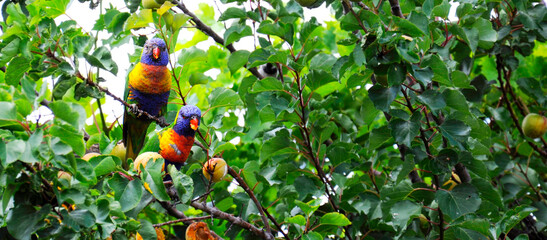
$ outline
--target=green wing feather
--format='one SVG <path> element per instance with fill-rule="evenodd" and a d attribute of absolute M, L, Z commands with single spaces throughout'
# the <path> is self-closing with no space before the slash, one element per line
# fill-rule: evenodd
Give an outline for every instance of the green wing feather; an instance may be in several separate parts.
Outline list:
<path fill-rule="evenodd" d="M 124 162 L 124 168 L 128 167 L 127 166 L 126 160 L 130 158 L 135 159 L 138 155 L 141 149 L 144 144 L 146 137 L 146 133 L 151 121 L 147 119 L 143 120 L 138 118 L 125 107 L 124 109 L 123 132 L 123 140 L 126 147 L 126 158 Z M 129 77 L 126 77 L 126 84 L 124 94 L 124 99 L 127 103 L 132 104 L 137 103 L 134 101 L 129 99 Z"/>

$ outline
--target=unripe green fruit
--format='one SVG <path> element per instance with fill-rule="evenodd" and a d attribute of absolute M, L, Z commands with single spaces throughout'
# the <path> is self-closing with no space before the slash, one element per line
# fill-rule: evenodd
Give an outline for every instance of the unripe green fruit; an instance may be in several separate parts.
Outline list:
<path fill-rule="evenodd" d="M 204 176 L 210 181 L 211 177 L 210 173 L 213 173 L 212 182 L 217 182 L 221 180 L 225 176 L 228 171 L 228 169 L 225 161 L 221 158 L 210 158 L 204 165 L 202 169 Z"/>
<path fill-rule="evenodd" d="M 547 118 L 538 114 L 534 113 L 529 113 L 524 119 L 522 123 L 522 129 L 524 133 L 525 136 L 532 138 L 537 138 L 543 136 L 547 130 Z"/>
<path fill-rule="evenodd" d="M 312 6 L 317 0 L 296 0 L 296 2 L 298 2 L 301 6 L 306 7 Z"/>
<path fill-rule="evenodd" d="M 377 83 L 378 83 L 384 86 L 388 86 L 388 83 L 387 74 L 375 74 L 375 76 Z"/>
<path fill-rule="evenodd" d="M 112 150 L 110 154 L 111 155 L 117 156 L 120 159 L 125 159 L 126 151 L 125 145 L 124 145 L 123 142 L 119 143 L 112 149 Z"/>
<path fill-rule="evenodd" d="M 159 3 L 154 0 L 143 0 L 142 3 L 143 4 L 143 8 L 148 9 L 156 9 L 161 7 L 163 3 Z"/>
<path fill-rule="evenodd" d="M 171 12 L 167 11 L 161 17 L 165 23 L 165 25 L 169 30 L 173 31 L 173 28 L 174 16 Z"/>

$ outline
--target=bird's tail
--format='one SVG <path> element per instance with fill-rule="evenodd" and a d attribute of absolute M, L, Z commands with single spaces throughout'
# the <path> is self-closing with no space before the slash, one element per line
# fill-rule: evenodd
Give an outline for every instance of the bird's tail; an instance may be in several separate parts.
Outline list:
<path fill-rule="evenodd" d="M 127 159 L 134 159 L 137 157 L 143 146 L 145 141 L 147 129 L 151 122 L 150 120 L 142 120 L 137 118 L 126 112 L 124 115 L 123 134 L 123 141 L 126 147 L 126 158 L 123 163 L 123 168 L 126 169 L 128 168 Z"/>

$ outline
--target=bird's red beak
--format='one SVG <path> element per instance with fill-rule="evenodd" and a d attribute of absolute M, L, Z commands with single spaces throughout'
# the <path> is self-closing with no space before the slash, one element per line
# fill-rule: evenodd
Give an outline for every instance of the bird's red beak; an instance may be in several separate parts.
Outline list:
<path fill-rule="evenodd" d="M 158 59 L 160 55 L 161 51 L 159 47 L 155 47 L 153 50 L 153 55 L 154 59 Z"/>
<path fill-rule="evenodd" d="M 199 125 L 198 119 L 191 119 L 190 122 L 190 126 L 195 132 L 198 128 L 198 123 Z"/>

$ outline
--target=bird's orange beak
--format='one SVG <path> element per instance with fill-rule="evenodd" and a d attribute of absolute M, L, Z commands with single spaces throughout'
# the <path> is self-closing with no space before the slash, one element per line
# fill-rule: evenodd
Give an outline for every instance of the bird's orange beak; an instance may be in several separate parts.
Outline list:
<path fill-rule="evenodd" d="M 154 59 L 158 59 L 160 55 L 161 52 L 160 48 L 156 47 L 153 49 L 153 55 Z"/>
<path fill-rule="evenodd" d="M 195 132 L 198 128 L 198 119 L 194 119 L 196 118 L 190 120 L 190 126 Z"/>

